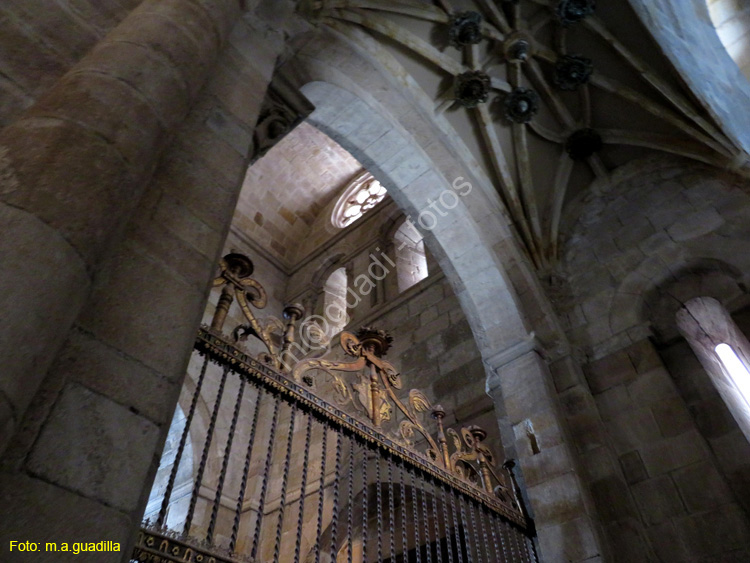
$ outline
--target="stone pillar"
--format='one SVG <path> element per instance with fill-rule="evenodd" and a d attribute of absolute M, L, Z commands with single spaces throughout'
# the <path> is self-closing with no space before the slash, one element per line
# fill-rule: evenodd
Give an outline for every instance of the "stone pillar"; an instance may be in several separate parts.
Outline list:
<path fill-rule="evenodd" d="M 564 427 L 563 417 L 557 403 L 549 369 L 539 352 L 539 346 L 532 336 L 525 340 L 503 351 L 486 361 L 492 373 L 487 382 L 487 391 L 494 401 L 506 455 L 517 460 L 520 471 L 518 476 L 527 507 L 536 524 L 542 561 L 587 561 L 603 555 L 604 548 L 591 500 L 579 474 L 572 444 Z"/>
<path fill-rule="evenodd" d="M 0 307 L 4 330 L 0 342 L 0 453 L 5 448 L 88 295 L 97 265 L 136 204 L 165 144 L 184 118 L 212 68 L 216 57 L 240 11 L 238 0 L 146 0 L 16 122 L 0 132 Z"/>

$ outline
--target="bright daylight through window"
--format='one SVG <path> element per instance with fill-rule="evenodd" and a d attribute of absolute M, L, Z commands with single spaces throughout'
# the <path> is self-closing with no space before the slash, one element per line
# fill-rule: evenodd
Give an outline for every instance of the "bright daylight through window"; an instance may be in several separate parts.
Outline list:
<path fill-rule="evenodd" d="M 729 375 L 735 386 L 742 396 L 746 403 L 750 406 L 750 373 L 745 365 L 735 352 L 734 349 L 725 343 L 722 343 L 716 346 L 715 351 L 719 357 L 726 371 Z"/>
<path fill-rule="evenodd" d="M 356 177 L 345 190 L 334 208 L 332 219 L 333 225 L 339 228 L 343 228 L 351 224 L 383 200 L 387 194 L 386 190 L 370 173 L 365 171 Z"/>

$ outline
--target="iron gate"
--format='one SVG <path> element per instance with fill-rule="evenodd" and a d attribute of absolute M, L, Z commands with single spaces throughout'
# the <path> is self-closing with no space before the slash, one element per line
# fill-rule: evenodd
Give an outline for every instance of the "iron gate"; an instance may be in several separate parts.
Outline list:
<path fill-rule="evenodd" d="M 230 254 L 221 261 L 221 274 L 213 284 L 223 288 L 211 326 L 201 327 L 196 341 L 185 418 L 155 519 L 144 522 L 131 560 L 151 563 L 265 561 L 296 562 L 370 562 L 465 563 L 536 562 L 532 524 L 520 502 L 511 462 L 498 467 L 491 451 L 482 443 L 487 433 L 475 426 L 457 430 L 443 427 L 444 410 L 414 388 L 402 399 L 398 392 L 404 387 L 399 372 L 383 358 L 392 340 L 386 332 L 370 328 L 340 333 L 338 355 L 327 345 L 324 353 L 308 350 L 295 341 L 295 329 L 304 312 L 298 304 L 284 308 L 285 323 L 275 318 L 259 321 L 249 307 L 262 308 L 267 304 L 264 288 L 252 278 L 252 262 L 242 255 Z M 190 441 L 196 442 L 201 455 L 192 464 L 190 492 L 175 501 L 175 484 Z M 236 298 L 245 320 L 228 337 L 221 331 Z M 241 342 L 251 337 L 262 344 L 262 351 L 254 354 Z"/>

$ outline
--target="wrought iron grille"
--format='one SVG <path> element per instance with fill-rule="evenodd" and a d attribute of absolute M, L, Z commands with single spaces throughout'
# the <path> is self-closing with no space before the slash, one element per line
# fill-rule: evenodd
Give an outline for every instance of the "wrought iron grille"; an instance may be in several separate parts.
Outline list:
<path fill-rule="evenodd" d="M 272 317 L 260 322 L 249 307 L 265 308 L 266 296 L 263 287 L 250 277 L 254 268 L 247 257 L 231 253 L 221 261 L 221 272 L 213 284 L 223 288 L 211 326 L 201 326 L 184 391 L 185 422 L 167 469 L 158 514 L 143 523 L 131 561 L 156 563 L 179 562 L 352 562 L 483 563 L 537 561 L 533 540 L 533 525 L 521 504 L 510 461 L 499 467 L 491 451 L 483 443 L 487 433 L 475 426 L 456 430 L 443 428 L 444 411 L 417 389 L 400 398 L 403 382 L 395 367 L 383 359 L 392 339 L 383 331 L 364 327 L 356 335 L 345 331 L 339 337 L 338 359 L 332 345 L 320 350 L 304 350 L 295 340 L 295 329 L 305 310 L 298 304 L 284 308 L 285 323 Z M 221 332 L 235 299 L 246 320 L 228 336 Z M 175 484 L 185 465 L 191 478 L 181 494 Z M 242 343 L 251 336 L 264 345 L 261 353 L 253 353 Z M 185 458 L 190 443 L 200 454 L 191 462 Z M 298 362 L 293 353 L 306 353 Z"/>

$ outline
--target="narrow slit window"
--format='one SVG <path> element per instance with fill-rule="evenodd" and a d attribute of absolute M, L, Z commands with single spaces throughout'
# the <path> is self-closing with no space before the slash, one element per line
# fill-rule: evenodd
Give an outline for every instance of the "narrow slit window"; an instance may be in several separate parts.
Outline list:
<path fill-rule="evenodd" d="M 720 343 L 715 347 L 715 351 L 719 358 L 725 370 L 736 388 L 742 396 L 746 404 L 750 407 L 750 372 L 732 347 L 725 343 Z"/>

